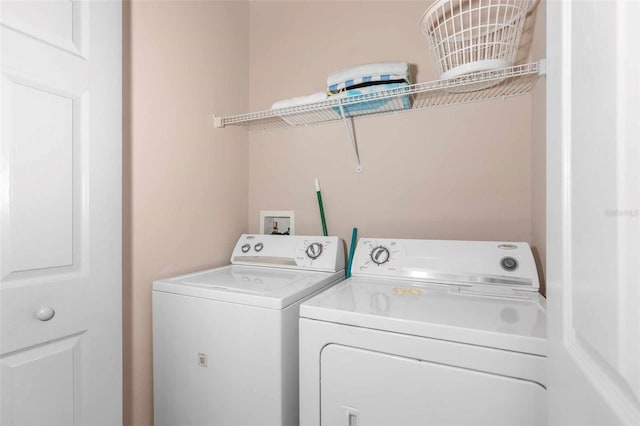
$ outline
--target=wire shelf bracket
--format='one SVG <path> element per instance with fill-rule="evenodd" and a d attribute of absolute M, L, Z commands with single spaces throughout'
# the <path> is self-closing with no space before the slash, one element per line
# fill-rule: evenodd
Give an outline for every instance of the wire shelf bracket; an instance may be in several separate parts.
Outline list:
<path fill-rule="evenodd" d="M 356 160 L 356 170 L 359 174 L 362 170 L 362 167 L 359 155 L 353 122 L 353 118 L 346 115 L 344 109 L 343 105 L 341 103 L 340 108 L 340 112 L 342 116 L 348 135 L 350 139 Z"/>
<path fill-rule="evenodd" d="M 356 171 L 360 172 L 362 168 L 355 135 L 354 120 L 356 118 L 395 113 L 499 99 L 530 94 L 540 76 L 546 75 L 546 59 L 538 62 L 470 74 L 449 79 L 419 83 L 399 88 L 352 96 L 332 96 L 323 101 L 297 106 L 229 116 L 214 116 L 214 126 L 218 128 L 229 126 L 241 126 L 251 132 L 273 130 L 284 128 L 306 126 L 339 121 L 343 121 L 352 145 L 357 164 Z"/>

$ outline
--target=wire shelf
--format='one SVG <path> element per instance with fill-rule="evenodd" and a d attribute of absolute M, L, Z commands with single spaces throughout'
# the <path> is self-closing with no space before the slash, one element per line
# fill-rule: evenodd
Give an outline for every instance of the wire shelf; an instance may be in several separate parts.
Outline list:
<path fill-rule="evenodd" d="M 405 87 L 352 96 L 332 96 L 324 101 L 298 106 L 230 116 L 214 116 L 215 127 L 242 126 L 250 131 L 271 130 L 282 128 L 305 126 L 342 120 L 352 118 L 410 111 L 497 99 L 529 94 L 540 76 L 544 74 L 544 61 L 471 74 L 444 80 L 438 80 L 410 85 Z"/>

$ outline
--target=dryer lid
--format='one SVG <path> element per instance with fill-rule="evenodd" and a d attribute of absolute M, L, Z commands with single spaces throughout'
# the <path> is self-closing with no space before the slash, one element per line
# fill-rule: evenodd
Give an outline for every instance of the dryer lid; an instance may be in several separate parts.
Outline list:
<path fill-rule="evenodd" d="M 152 290 L 196 297 L 275 309 L 281 309 L 316 292 L 327 285 L 343 277 L 343 272 L 324 272 L 237 265 L 231 265 L 224 267 L 208 270 L 154 282 Z"/>
<path fill-rule="evenodd" d="M 506 288 L 501 296 L 494 292 L 486 293 L 472 287 L 433 284 L 381 278 L 353 277 L 302 303 L 300 310 L 301 317 L 323 321 L 391 332 L 464 343 L 539 355 L 546 356 L 546 317 L 544 300 L 537 292 L 517 292 Z"/>

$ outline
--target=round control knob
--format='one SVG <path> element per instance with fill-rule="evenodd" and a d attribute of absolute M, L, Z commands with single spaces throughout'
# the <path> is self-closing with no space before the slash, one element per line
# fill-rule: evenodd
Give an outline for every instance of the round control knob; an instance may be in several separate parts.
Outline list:
<path fill-rule="evenodd" d="M 256 252 L 260 252 L 263 249 L 264 245 L 264 244 L 260 242 L 261 243 L 257 243 L 254 247 L 254 248 Z"/>
<path fill-rule="evenodd" d="M 48 307 L 41 307 L 36 313 L 37 318 L 41 321 L 47 321 L 51 320 L 54 316 L 56 311 L 52 308 L 47 306 Z"/>
<path fill-rule="evenodd" d="M 512 257 L 505 257 L 500 260 L 500 264 L 503 269 L 507 271 L 513 271 L 517 269 L 518 265 L 518 263 L 516 259 Z"/>
<path fill-rule="evenodd" d="M 389 250 L 386 248 L 382 246 L 377 246 L 379 247 L 376 247 L 371 251 L 370 256 L 372 260 L 375 264 L 380 265 L 385 263 L 389 261 L 390 255 Z"/>
<path fill-rule="evenodd" d="M 317 258 L 321 255 L 323 248 L 322 244 L 318 243 L 319 242 L 314 242 L 307 247 L 306 252 L 307 256 L 312 259 L 316 259 Z"/>
<path fill-rule="evenodd" d="M 250 249 L 250 244 L 245 244 L 243 245 L 242 245 L 241 249 L 243 253 L 247 253 Z"/>

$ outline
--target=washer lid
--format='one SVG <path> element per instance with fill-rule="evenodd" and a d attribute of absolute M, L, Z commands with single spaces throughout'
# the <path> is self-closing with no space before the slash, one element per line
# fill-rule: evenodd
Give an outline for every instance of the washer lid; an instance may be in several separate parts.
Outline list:
<path fill-rule="evenodd" d="M 323 272 L 236 265 L 223 267 L 158 281 L 153 283 L 153 290 L 208 299 L 275 309 L 281 309 L 311 294 L 342 277 L 344 272 Z"/>
<path fill-rule="evenodd" d="M 478 286 L 471 287 L 432 284 L 380 278 L 353 277 L 302 303 L 300 310 L 301 317 L 380 330 L 477 345 L 546 356 L 546 324 L 545 301 L 538 293 L 505 289 L 501 295 L 496 294 L 494 287 L 485 292 Z"/>

